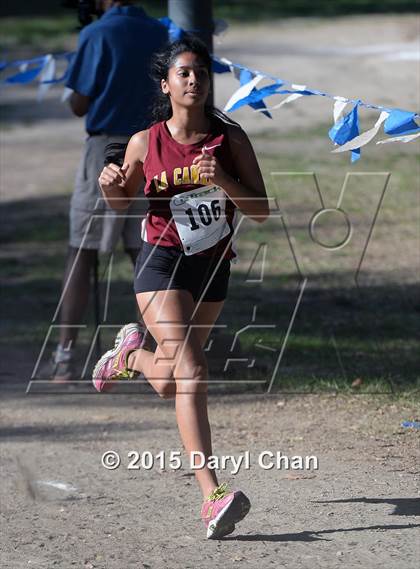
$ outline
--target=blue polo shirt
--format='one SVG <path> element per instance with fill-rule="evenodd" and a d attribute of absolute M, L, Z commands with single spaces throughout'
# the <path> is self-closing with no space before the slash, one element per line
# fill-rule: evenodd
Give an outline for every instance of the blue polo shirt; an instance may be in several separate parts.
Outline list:
<path fill-rule="evenodd" d="M 77 51 L 70 65 L 67 86 L 77 92 L 91 99 L 86 119 L 86 130 L 116 135 L 130 135 L 147 127 L 150 122 L 150 108 L 154 94 L 154 88 L 150 75 L 150 63 L 152 54 L 162 48 L 168 40 L 168 33 L 166 28 L 156 20 L 147 16 L 143 9 L 133 6 L 121 6 L 109 9 L 101 18 L 84 28 L 80 33 Z"/>

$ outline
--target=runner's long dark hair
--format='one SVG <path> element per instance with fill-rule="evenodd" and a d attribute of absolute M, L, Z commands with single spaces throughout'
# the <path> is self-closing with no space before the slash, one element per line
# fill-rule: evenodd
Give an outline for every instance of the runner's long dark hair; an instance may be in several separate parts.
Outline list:
<path fill-rule="evenodd" d="M 206 67 L 210 77 L 212 69 L 212 59 L 204 43 L 196 37 L 186 34 L 183 38 L 167 45 L 163 50 L 155 54 L 152 60 L 151 69 L 151 74 L 156 86 L 156 91 L 151 110 L 152 124 L 169 120 L 172 115 L 172 109 L 169 95 L 164 94 L 161 89 L 161 80 L 168 78 L 169 70 L 179 55 L 186 52 L 193 53 L 199 57 Z M 206 114 L 210 117 L 215 117 L 228 123 L 238 125 L 221 111 L 214 106 L 206 104 L 204 109 Z"/>

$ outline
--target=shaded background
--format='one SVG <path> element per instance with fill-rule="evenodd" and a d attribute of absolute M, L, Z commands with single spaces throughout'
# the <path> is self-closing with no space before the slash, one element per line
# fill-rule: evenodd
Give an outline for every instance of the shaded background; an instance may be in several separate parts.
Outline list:
<path fill-rule="evenodd" d="M 232 114 L 249 134 L 259 157 L 269 195 L 276 198 L 283 220 L 276 216 L 260 227 L 246 220 L 239 242 L 240 263 L 233 268 L 230 297 L 221 320 L 223 334 L 214 334 L 213 350 L 209 352 L 214 378 L 250 380 L 246 385 L 234 384 L 228 388 L 263 391 L 270 387 L 288 391 L 337 390 L 417 393 L 419 379 L 418 200 L 418 163 L 414 157 L 419 144 L 376 146 L 373 142 L 362 150 L 362 160 L 351 166 L 348 155 L 332 155 L 327 133 L 332 124 L 332 102 L 319 97 L 301 99 L 275 112 L 271 121 L 246 107 Z M 69 198 L 84 136 L 83 121 L 76 119 L 60 101 L 62 87 L 53 87 L 42 103 L 36 103 L 36 85 L 8 87 L 1 90 L 2 166 L 2 284 L 4 292 L 2 349 L 18 355 L 24 348 L 27 355 L 12 369 L 8 366 L 1 372 L 4 383 L 26 385 L 34 370 L 38 355 L 45 363 L 57 339 L 54 329 L 41 353 L 58 302 L 67 243 Z M 416 9 L 416 2 L 233 2 L 228 5 L 215 1 L 214 17 L 225 17 L 231 26 L 226 33 L 215 38 L 215 54 L 283 78 L 333 93 L 414 111 L 419 108 L 418 16 L 401 12 Z M 77 12 L 61 8 L 59 2 L 29 2 L 2 7 L 2 16 L 21 9 L 19 17 L 0 18 L 2 52 L 9 59 L 76 48 Z M 347 172 L 359 175 L 350 179 L 342 206 L 351 217 L 354 233 L 349 245 L 333 254 L 315 246 L 307 234 L 311 217 L 320 206 L 313 179 L 307 176 L 271 176 L 275 172 L 316 172 L 325 204 L 334 208 Z M 110 306 L 106 322 L 112 327 L 102 335 L 106 346 L 119 325 L 134 318 L 134 300 L 131 293 L 131 269 L 120 248 L 114 257 Z M 87 379 L 94 354 L 88 355 L 94 333 L 92 309 L 79 343 L 80 369 Z M 226 348 L 232 345 L 235 332 L 251 324 L 254 305 L 258 307 L 255 325 L 241 334 L 239 354 L 243 362 L 230 362 L 225 371 Z M 238 84 L 230 75 L 215 78 L 216 104 L 222 108 Z M 339 219 L 326 218 L 319 230 L 327 241 L 338 242 L 344 229 Z M 263 244 L 268 243 L 267 270 L 262 283 L 257 283 Z M 361 131 L 370 127 L 378 114 L 361 109 Z M 152 15 L 165 15 L 165 2 L 144 2 Z M 105 295 L 108 258 L 101 259 L 102 299 Z M 391 178 L 383 196 L 385 177 L 381 172 L 391 172 Z M 363 13 L 398 10 L 396 14 Z M 248 276 L 255 254 L 253 269 L 255 279 Z M 364 250 L 363 266 L 356 273 Z"/>
<path fill-rule="evenodd" d="M 419 10 L 418 2 L 414 0 L 319 0 L 315 2 L 308 0 L 267 0 L 260 2 L 253 0 L 231 0 L 228 4 L 222 0 L 213 0 L 213 4 L 216 15 L 220 16 L 224 14 L 242 20 L 251 20 L 282 16 L 328 16 L 342 14 L 384 13 L 389 12 L 401 13 L 408 12 L 415 12 Z M 60 0 L 29 0 L 24 2 L 4 4 L 0 7 L 0 17 L 20 15 L 45 15 L 60 14 L 62 10 Z M 150 0 L 136 3 L 143 6 L 151 13 L 166 13 L 166 0 Z"/>

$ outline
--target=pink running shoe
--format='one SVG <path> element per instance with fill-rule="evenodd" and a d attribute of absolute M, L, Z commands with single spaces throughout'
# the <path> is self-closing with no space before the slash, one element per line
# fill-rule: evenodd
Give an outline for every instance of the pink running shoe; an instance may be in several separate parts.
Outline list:
<path fill-rule="evenodd" d="M 227 492 L 227 484 L 225 483 L 217 487 L 203 503 L 201 511 L 201 517 L 207 529 L 207 539 L 218 539 L 233 532 L 235 528 L 235 524 L 244 518 L 250 510 L 250 501 L 241 491 L 231 492 Z"/>
<path fill-rule="evenodd" d="M 144 328 L 137 323 L 132 323 L 124 326 L 119 332 L 115 341 L 114 348 L 106 352 L 100 359 L 95 366 L 92 379 L 94 387 L 100 392 L 112 389 L 112 380 L 133 378 L 136 372 L 127 369 L 128 356 L 131 352 L 142 347 L 144 340 L 145 333 Z"/>

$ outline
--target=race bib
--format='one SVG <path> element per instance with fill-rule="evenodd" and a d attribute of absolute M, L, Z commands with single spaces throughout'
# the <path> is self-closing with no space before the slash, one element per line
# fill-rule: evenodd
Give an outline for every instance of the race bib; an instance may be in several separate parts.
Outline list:
<path fill-rule="evenodd" d="M 170 207 L 185 254 L 191 255 L 210 248 L 230 233 L 230 228 L 226 220 L 225 213 L 226 196 L 222 188 L 215 185 L 211 185 L 175 195 L 171 198 Z"/>

